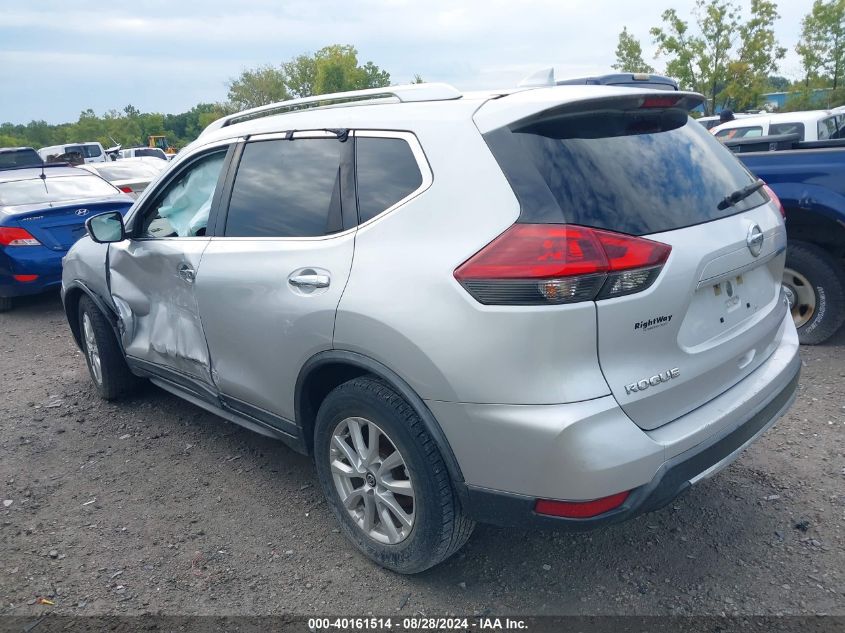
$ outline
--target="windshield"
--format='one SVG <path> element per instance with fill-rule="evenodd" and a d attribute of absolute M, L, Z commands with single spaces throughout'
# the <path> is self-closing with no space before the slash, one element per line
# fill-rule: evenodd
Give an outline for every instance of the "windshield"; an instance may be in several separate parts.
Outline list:
<path fill-rule="evenodd" d="M 520 221 L 535 223 L 571 223 L 639 235 L 667 231 L 718 219 L 761 204 L 767 199 L 758 191 L 729 209 L 719 210 L 717 205 L 729 194 L 750 184 L 754 179 L 744 166 L 702 126 L 684 114 L 620 112 L 605 111 L 546 119 L 526 125 L 514 124 L 485 134 L 485 139 L 514 190 L 521 205 Z"/>
<path fill-rule="evenodd" d="M 112 185 L 95 175 L 79 173 L 79 175 L 48 177 L 44 181 L 40 177 L 31 179 L 5 182 L 0 183 L 0 204 L 7 206 L 48 203 L 113 196 L 119 193 Z"/>

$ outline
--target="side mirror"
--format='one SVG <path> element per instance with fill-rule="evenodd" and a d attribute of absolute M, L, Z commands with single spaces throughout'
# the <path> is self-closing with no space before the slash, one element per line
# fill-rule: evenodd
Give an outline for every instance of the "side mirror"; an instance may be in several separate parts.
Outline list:
<path fill-rule="evenodd" d="M 96 215 L 88 219 L 85 224 L 87 230 L 93 241 L 97 243 L 111 243 L 123 241 L 126 237 L 125 227 L 122 214 L 117 211 L 113 211 Z"/>

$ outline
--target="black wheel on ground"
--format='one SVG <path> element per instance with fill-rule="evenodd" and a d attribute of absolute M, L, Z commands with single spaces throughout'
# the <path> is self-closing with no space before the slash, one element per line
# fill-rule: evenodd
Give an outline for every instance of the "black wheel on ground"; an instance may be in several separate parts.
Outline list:
<path fill-rule="evenodd" d="M 13 302 L 11 298 L 5 297 L 0 297 L 0 313 L 10 311 L 13 306 Z"/>
<path fill-rule="evenodd" d="M 139 380 L 129 369 L 122 351 L 115 337 L 114 331 L 103 314 L 92 300 L 87 296 L 80 299 L 78 312 L 80 332 L 83 350 L 92 380 L 100 396 L 107 400 L 114 400 L 129 394 L 137 388 Z"/>
<path fill-rule="evenodd" d="M 845 273 L 841 264 L 827 252 L 819 247 L 809 243 L 791 240 L 788 245 L 785 269 L 783 279 L 783 287 L 790 302 L 790 307 L 798 332 L 800 343 L 811 345 L 821 343 L 834 334 L 845 320 Z"/>
<path fill-rule="evenodd" d="M 444 461 L 436 445 L 422 421 L 410 405 L 386 383 L 371 377 L 359 377 L 336 387 L 323 402 L 316 417 L 314 447 L 318 476 L 329 506 L 341 525 L 342 531 L 363 554 L 381 566 L 406 575 L 421 572 L 443 561 L 461 548 L 471 535 L 475 523 L 463 515 Z"/>

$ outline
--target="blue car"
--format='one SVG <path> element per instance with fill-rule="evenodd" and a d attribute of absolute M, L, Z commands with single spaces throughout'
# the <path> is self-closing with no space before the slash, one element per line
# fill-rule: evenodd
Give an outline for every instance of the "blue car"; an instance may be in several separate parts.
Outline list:
<path fill-rule="evenodd" d="M 132 199 L 101 178 L 87 171 L 64 165 L 46 165 L 42 167 L 0 170 L 0 312 L 11 309 L 13 297 L 38 293 L 61 286 L 62 259 L 67 251 L 86 231 L 84 224 L 86 219 L 98 213 L 117 210 L 124 214 L 133 203 Z"/>

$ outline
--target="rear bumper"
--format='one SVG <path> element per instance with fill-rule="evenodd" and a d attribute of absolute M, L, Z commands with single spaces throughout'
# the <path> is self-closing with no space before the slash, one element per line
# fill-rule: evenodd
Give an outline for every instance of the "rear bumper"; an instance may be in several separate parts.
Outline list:
<path fill-rule="evenodd" d="M 755 439 L 773 425 L 793 403 L 800 373 L 797 368 L 792 379 L 763 409 L 728 433 L 687 451 L 664 463 L 650 482 L 633 490 L 620 507 L 593 518 L 577 519 L 553 517 L 537 514 L 534 510 L 535 498 L 468 486 L 465 502 L 465 512 L 476 521 L 503 526 L 531 526 L 556 529 L 585 530 L 630 519 L 640 514 L 662 508 L 697 482 L 714 474 L 731 463 Z"/>
<path fill-rule="evenodd" d="M 0 249 L 0 297 L 14 297 L 36 294 L 61 286 L 62 260 L 67 251 L 55 251 L 42 246 L 30 246 Z M 13 275 L 38 275 L 37 279 L 27 282 L 20 282 L 15 279 Z"/>
<path fill-rule="evenodd" d="M 776 338 L 779 342 L 771 356 L 750 375 L 713 400 L 670 423 L 648 432 L 631 422 L 611 396 L 578 403 L 545 406 L 485 405 L 462 403 L 426 402 L 440 423 L 462 469 L 466 484 L 464 499 L 467 512 L 478 521 L 502 525 L 541 524 L 579 529 L 621 520 L 660 507 L 700 479 L 724 467 L 786 411 L 794 399 L 800 367 L 797 335 L 788 312 Z M 536 499 L 583 501 L 606 497 L 627 490 L 633 491 L 620 508 L 591 519 L 549 518 L 533 512 Z"/>

